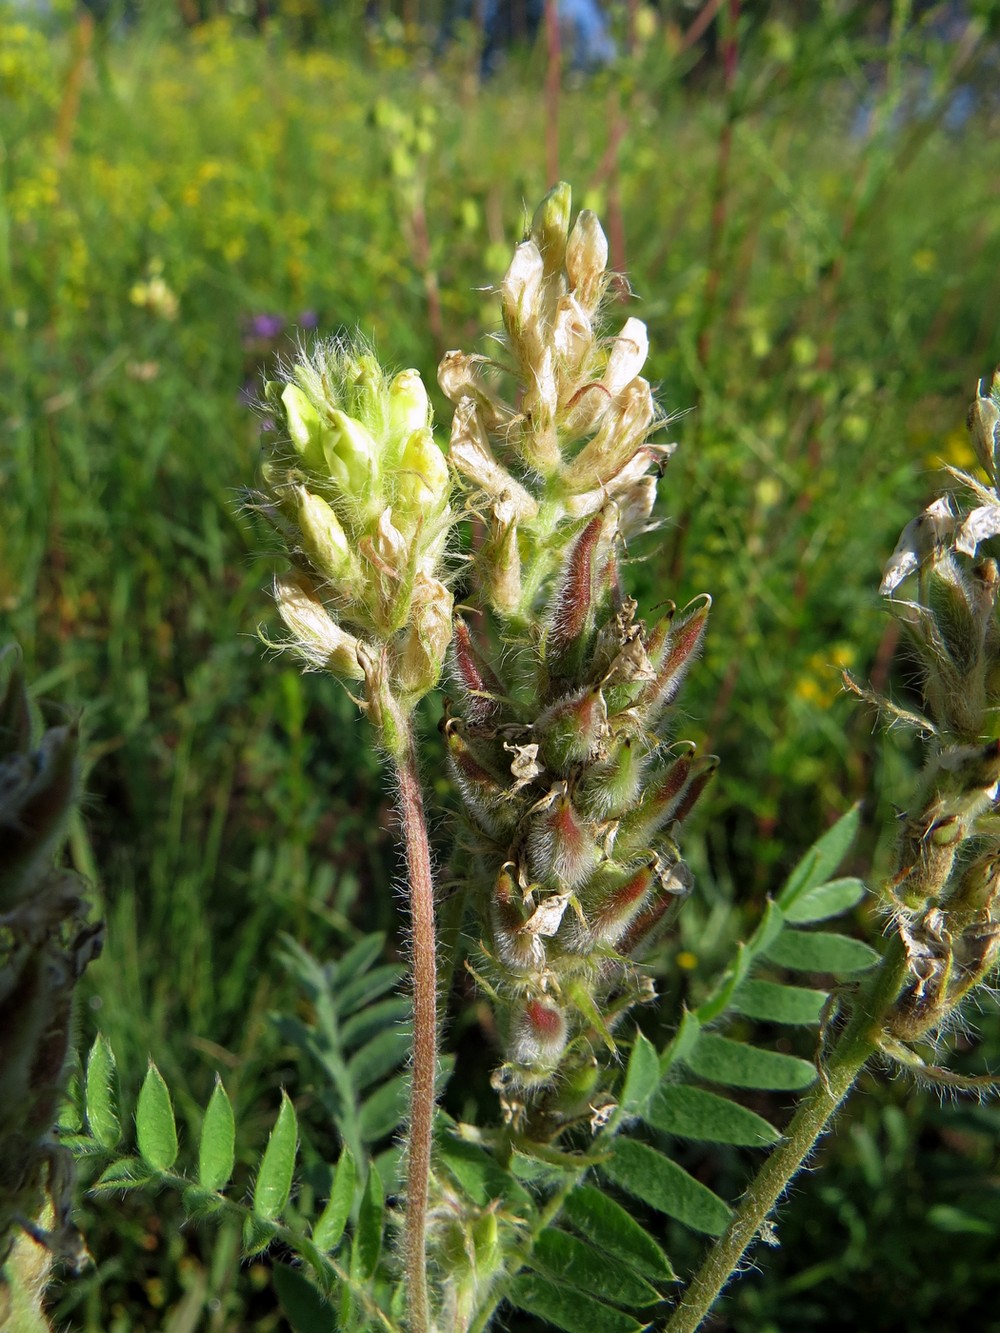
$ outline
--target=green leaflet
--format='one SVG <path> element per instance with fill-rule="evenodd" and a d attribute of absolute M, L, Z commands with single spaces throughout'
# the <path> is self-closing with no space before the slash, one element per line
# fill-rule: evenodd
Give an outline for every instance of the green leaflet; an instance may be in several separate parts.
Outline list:
<path fill-rule="evenodd" d="M 641 1114 L 642 1110 L 660 1079 L 659 1058 L 653 1045 L 640 1030 L 636 1035 L 627 1068 L 626 1075 L 620 1098 L 620 1110 L 625 1115 Z"/>
<path fill-rule="evenodd" d="M 797 1091 L 810 1086 L 817 1076 L 813 1064 L 796 1057 L 756 1048 L 734 1040 L 713 1034 L 703 1034 L 685 1061 L 692 1072 L 708 1081 L 734 1087 L 760 1089 Z"/>
<path fill-rule="evenodd" d="M 216 1074 L 216 1083 L 203 1120 L 199 1148 L 199 1182 L 205 1190 L 218 1191 L 224 1189 L 232 1174 L 235 1152 L 235 1126 L 232 1107 L 220 1078 Z"/>
<path fill-rule="evenodd" d="M 590 1296 L 536 1273 L 525 1273 L 517 1276 L 510 1284 L 507 1297 L 517 1308 L 546 1320 L 565 1333 L 641 1333 L 643 1325 L 630 1316 L 613 1309 Z"/>
<path fill-rule="evenodd" d="M 813 844 L 793 870 L 778 896 L 778 905 L 786 915 L 792 912 L 799 899 L 818 886 L 826 883 L 841 863 L 855 840 L 860 819 L 860 805 L 856 804 Z"/>
<path fill-rule="evenodd" d="M 601 1167 L 601 1171 L 622 1189 L 656 1209 L 694 1229 L 712 1235 L 719 1235 L 725 1228 L 731 1214 L 729 1207 L 714 1193 L 692 1177 L 676 1163 L 647 1145 L 633 1140 L 621 1139 L 616 1142 L 613 1154 Z"/>
<path fill-rule="evenodd" d="M 275 1263 L 272 1270 L 274 1285 L 283 1311 L 294 1333 L 337 1333 L 338 1324 L 336 1312 L 331 1305 L 301 1271 L 286 1264 Z"/>
<path fill-rule="evenodd" d="M 342 1025 L 340 1030 L 341 1038 L 346 1048 L 358 1049 L 373 1036 L 388 1028 L 394 1028 L 402 1024 L 409 1016 L 411 1008 L 410 1001 L 404 997 L 391 997 L 367 1006 L 347 1019 Z"/>
<path fill-rule="evenodd" d="M 835 975 L 843 975 L 867 969 L 879 961 L 880 956 L 877 951 L 861 941 L 843 935 L 822 931 L 786 930 L 767 952 L 771 961 L 794 970 L 831 973 Z"/>
<path fill-rule="evenodd" d="M 393 964 L 386 964 L 356 977 L 346 985 L 336 990 L 337 1007 L 340 1014 L 346 1016 L 399 985 L 405 973 L 405 969 Z"/>
<path fill-rule="evenodd" d="M 863 881 L 852 876 L 829 881 L 803 893 L 785 912 L 785 918 L 789 923 L 800 924 L 822 921 L 845 913 L 857 905 L 864 897 L 867 891 Z"/>
<path fill-rule="evenodd" d="M 367 972 L 383 953 L 385 945 L 385 933 L 377 932 L 362 938 L 333 963 L 329 965 L 331 973 L 335 978 L 338 985 L 343 985 L 352 979 Z"/>
<path fill-rule="evenodd" d="M 399 1066 L 406 1058 L 411 1038 L 410 1032 L 402 1027 L 393 1025 L 378 1033 L 348 1059 L 347 1070 L 353 1085 L 359 1092 L 382 1079 Z"/>
<path fill-rule="evenodd" d="M 732 1001 L 732 1008 L 737 1012 L 760 1021 L 793 1025 L 811 1025 L 820 1023 L 822 1011 L 828 997 L 825 991 L 753 979 L 745 982 L 737 992 Z"/>
<path fill-rule="evenodd" d="M 178 1151 L 178 1143 L 175 1119 L 167 1087 L 155 1064 L 150 1062 L 138 1099 L 136 1114 L 137 1142 L 141 1158 L 157 1171 L 168 1171 L 174 1164 Z"/>
<path fill-rule="evenodd" d="M 313 1229 L 312 1239 L 317 1248 L 324 1252 L 331 1252 L 340 1243 L 352 1208 L 357 1178 L 357 1171 L 354 1159 L 345 1147 L 338 1161 L 329 1199 Z"/>
<path fill-rule="evenodd" d="M 91 1134 L 98 1144 L 109 1151 L 115 1148 L 121 1138 L 121 1129 L 117 1109 L 117 1074 L 114 1053 L 106 1036 L 99 1034 L 91 1048 L 87 1063 L 84 1100 L 87 1124 Z"/>
<path fill-rule="evenodd" d="M 351 1257 L 351 1272 L 353 1277 L 362 1280 L 370 1279 L 375 1273 L 381 1251 L 382 1241 L 384 1205 L 382 1181 L 375 1165 L 371 1163 L 364 1193 L 362 1197 Z"/>
<path fill-rule="evenodd" d="M 538 1237 L 529 1261 L 531 1267 L 554 1279 L 568 1283 L 605 1301 L 629 1307 L 641 1308 L 658 1302 L 661 1298 L 655 1287 L 626 1266 L 582 1240 L 554 1227 L 544 1228 Z"/>
<path fill-rule="evenodd" d="M 650 1125 L 675 1135 L 697 1140 L 763 1148 L 780 1140 L 779 1132 L 759 1115 L 715 1093 L 684 1085 L 665 1085 L 660 1087 L 651 1100 L 644 1117 Z"/>
<path fill-rule="evenodd" d="M 514 1177 L 506 1172 L 492 1156 L 474 1143 L 463 1140 L 439 1123 L 435 1136 L 436 1148 L 439 1159 L 470 1201 L 481 1208 L 489 1207 L 495 1200 L 503 1200 L 509 1205 L 521 1210 L 532 1210 L 532 1198 Z"/>
<path fill-rule="evenodd" d="M 126 1157 L 109 1165 L 90 1189 L 96 1193 L 117 1192 L 141 1187 L 154 1178 L 154 1172 L 146 1162 L 137 1157 Z"/>
<path fill-rule="evenodd" d="M 407 1108 L 409 1081 L 408 1075 L 402 1074 L 380 1086 L 362 1105 L 358 1117 L 358 1124 L 362 1140 L 366 1143 L 371 1143 L 390 1135 L 405 1117 Z"/>
<path fill-rule="evenodd" d="M 297 1149 L 297 1122 L 294 1108 L 287 1094 L 283 1092 L 281 1106 L 262 1158 L 253 1194 L 253 1213 L 260 1221 L 273 1222 L 279 1218 L 289 1198 Z"/>
<path fill-rule="evenodd" d="M 578 1232 L 607 1253 L 625 1261 L 646 1277 L 663 1281 L 677 1281 L 668 1258 L 659 1245 L 621 1205 L 594 1186 L 580 1185 L 568 1196 L 563 1206 L 562 1217 Z"/>

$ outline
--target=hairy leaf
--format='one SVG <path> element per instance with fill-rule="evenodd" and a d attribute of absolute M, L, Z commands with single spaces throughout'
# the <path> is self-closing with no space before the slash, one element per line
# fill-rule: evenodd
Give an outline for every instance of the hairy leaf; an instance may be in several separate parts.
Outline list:
<path fill-rule="evenodd" d="M 348 1150 L 344 1148 L 338 1161 L 329 1199 L 314 1227 L 312 1237 L 314 1243 L 321 1251 L 330 1252 L 338 1245 L 344 1232 L 352 1208 L 357 1176 L 357 1169 L 353 1158 Z"/>
<path fill-rule="evenodd" d="M 217 1074 L 216 1083 L 203 1120 L 199 1148 L 199 1183 L 206 1189 L 212 1191 L 222 1190 L 228 1182 L 233 1170 L 235 1154 L 235 1127 L 232 1107 L 221 1080 Z"/>
<path fill-rule="evenodd" d="M 572 1191 L 564 1203 L 562 1216 L 572 1227 L 602 1250 L 629 1263 L 639 1272 L 650 1278 L 666 1281 L 677 1281 L 669 1260 L 657 1242 L 641 1226 L 628 1211 L 598 1188 L 583 1184 Z"/>
<path fill-rule="evenodd" d="M 613 1154 L 601 1167 L 602 1172 L 623 1189 L 663 1213 L 694 1229 L 712 1235 L 720 1235 L 729 1221 L 730 1209 L 717 1195 L 692 1177 L 679 1165 L 647 1145 L 633 1140 L 621 1139 L 616 1142 Z"/>
<path fill-rule="evenodd" d="M 272 1278 L 282 1309 L 294 1333 L 337 1333 L 339 1323 L 335 1310 L 313 1283 L 308 1280 L 301 1270 L 282 1263 L 275 1263 L 272 1268 Z"/>
<path fill-rule="evenodd" d="M 351 1270 L 354 1277 L 364 1280 L 371 1278 L 376 1271 L 382 1244 L 384 1203 L 382 1182 L 375 1164 L 371 1163 L 364 1193 L 361 1202 L 351 1258 Z"/>
<path fill-rule="evenodd" d="M 611 1303 L 640 1308 L 656 1303 L 661 1297 L 654 1287 L 623 1264 L 589 1244 L 561 1230 L 550 1227 L 544 1229 L 538 1237 L 529 1261 L 531 1267 L 557 1280 L 562 1281 Z"/>
<path fill-rule="evenodd" d="M 785 912 L 786 921 L 797 924 L 804 924 L 828 919 L 846 913 L 863 899 L 867 891 L 865 885 L 859 878 L 849 877 L 831 880 L 800 895 Z"/>
<path fill-rule="evenodd" d="M 796 1025 L 812 1025 L 820 1022 L 823 1008 L 828 998 L 827 992 L 803 987 L 791 986 L 755 979 L 746 981 L 733 998 L 732 1007 L 735 1011 L 760 1021 Z"/>
<path fill-rule="evenodd" d="M 518 1181 L 501 1167 L 494 1157 L 475 1144 L 464 1140 L 441 1127 L 436 1134 L 436 1146 L 439 1159 L 469 1200 L 481 1208 L 486 1208 L 497 1200 L 503 1200 L 519 1209 L 532 1209 L 531 1198 Z"/>
<path fill-rule="evenodd" d="M 84 1097 L 87 1123 L 91 1134 L 98 1144 L 109 1151 L 115 1148 L 121 1138 L 121 1129 L 117 1109 L 116 1085 L 117 1081 L 115 1057 L 109 1041 L 103 1034 L 99 1034 L 91 1048 L 87 1063 L 85 1093 Z"/>
<path fill-rule="evenodd" d="M 780 965 L 794 970 L 820 972 L 842 975 L 867 969 L 876 964 L 880 958 L 879 953 L 864 942 L 843 935 L 822 931 L 786 930 L 768 951 L 768 957 Z"/>
<path fill-rule="evenodd" d="M 168 1089 L 157 1067 L 151 1061 L 138 1098 L 136 1117 L 137 1142 L 140 1154 L 147 1163 L 158 1171 L 168 1171 L 176 1159 L 178 1151 L 178 1143 L 175 1119 Z"/>
<path fill-rule="evenodd" d="M 708 1081 L 735 1087 L 776 1090 L 801 1090 L 811 1085 L 817 1075 L 813 1064 L 799 1058 L 758 1048 L 714 1034 L 703 1035 L 686 1060 L 688 1069 Z"/>
<path fill-rule="evenodd" d="M 805 854 L 792 872 L 778 896 L 778 905 L 786 914 L 793 910 L 797 901 L 811 890 L 827 882 L 846 856 L 856 837 L 860 819 L 860 806 L 856 804 L 816 841 Z"/>
<path fill-rule="evenodd" d="M 641 1114 L 642 1110 L 659 1081 L 660 1075 L 658 1053 L 652 1044 L 640 1030 L 636 1035 L 629 1061 L 620 1100 L 621 1111 L 626 1115 Z"/>
<path fill-rule="evenodd" d="M 266 1250 L 277 1234 L 277 1229 L 273 1223 L 256 1216 L 251 1212 L 244 1217 L 242 1233 L 242 1246 L 244 1257 L 251 1257 Z"/>
<path fill-rule="evenodd" d="M 297 1146 L 297 1121 L 293 1104 L 283 1090 L 281 1106 L 262 1158 L 253 1193 L 253 1213 L 258 1219 L 270 1222 L 278 1219 L 288 1201 L 291 1189 Z"/>
<path fill-rule="evenodd" d="M 712 1092 L 684 1085 L 664 1085 L 653 1095 L 644 1117 L 648 1123 L 659 1129 L 681 1137 L 742 1146 L 763 1147 L 777 1142 L 781 1136 L 765 1119 L 750 1110 Z"/>
<path fill-rule="evenodd" d="M 535 1273 L 522 1273 L 510 1283 L 508 1298 L 515 1307 L 546 1320 L 564 1333 L 640 1333 L 644 1326 L 628 1315 L 576 1290 Z"/>
<path fill-rule="evenodd" d="M 106 1193 L 139 1188 L 155 1178 L 155 1173 L 147 1163 L 138 1157 L 128 1157 L 112 1163 L 106 1168 L 91 1189 L 96 1193 Z"/>

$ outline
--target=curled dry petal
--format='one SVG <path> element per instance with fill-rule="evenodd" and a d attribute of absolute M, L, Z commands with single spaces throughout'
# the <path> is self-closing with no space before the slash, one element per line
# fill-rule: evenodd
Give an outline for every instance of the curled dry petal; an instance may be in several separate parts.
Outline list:
<path fill-rule="evenodd" d="M 972 510 L 962 521 L 955 536 L 955 547 L 957 551 L 975 556 L 979 543 L 1000 534 L 1000 502 Z"/>
<path fill-rule="evenodd" d="M 954 534 L 956 521 L 948 496 L 936 500 L 904 528 L 896 547 L 885 567 L 880 592 L 884 595 L 890 595 L 908 575 L 918 569 L 928 557 L 945 545 Z"/>

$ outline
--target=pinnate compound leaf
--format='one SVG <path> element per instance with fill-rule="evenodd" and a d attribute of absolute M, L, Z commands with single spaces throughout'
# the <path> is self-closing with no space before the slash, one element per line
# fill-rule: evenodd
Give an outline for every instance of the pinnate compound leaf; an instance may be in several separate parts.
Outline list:
<path fill-rule="evenodd" d="M 621 1111 L 626 1115 L 641 1114 L 642 1110 L 659 1081 L 660 1075 L 658 1053 L 652 1044 L 640 1030 L 636 1035 L 630 1056 L 620 1100 Z"/>
<path fill-rule="evenodd" d="M 109 1040 L 101 1033 L 96 1039 L 88 1056 L 84 1099 L 87 1123 L 92 1137 L 104 1150 L 113 1150 L 120 1140 L 121 1130 L 117 1107 L 117 1085 L 116 1062 Z"/>
<path fill-rule="evenodd" d="M 712 1235 L 720 1235 L 730 1219 L 730 1209 L 717 1195 L 692 1177 L 679 1165 L 647 1145 L 633 1140 L 619 1139 L 610 1158 L 602 1164 L 601 1170 L 610 1180 L 628 1193 L 691 1228 Z"/>
<path fill-rule="evenodd" d="M 656 1303 L 662 1298 L 653 1286 L 626 1266 L 586 1242 L 558 1229 L 549 1227 L 543 1230 L 538 1237 L 529 1261 L 531 1267 L 547 1276 L 615 1304 L 638 1308 Z"/>
<path fill-rule="evenodd" d="M 745 982 L 734 998 L 731 1007 L 737 1012 L 760 1021 L 793 1025 L 814 1025 L 821 1021 L 822 1011 L 828 999 L 827 992 L 815 989 L 781 984 L 756 979 Z"/>
<path fill-rule="evenodd" d="M 764 1050 L 714 1034 L 705 1034 L 685 1060 L 688 1068 L 702 1079 L 728 1086 L 755 1089 L 798 1091 L 810 1086 L 816 1078 L 816 1070 L 810 1062 L 781 1053 Z"/>
<path fill-rule="evenodd" d="M 364 1008 L 343 1023 L 340 1030 L 341 1041 L 345 1049 L 356 1049 L 360 1047 L 372 1037 L 386 1029 L 400 1027 L 410 1015 L 411 1005 L 409 999 L 399 996 L 379 1001 Z"/>
<path fill-rule="evenodd" d="M 802 894 L 785 912 L 786 920 L 791 923 L 802 924 L 826 920 L 843 914 L 855 907 L 866 895 L 866 885 L 859 879 L 852 876 L 828 881 Z"/>
<path fill-rule="evenodd" d="M 141 1157 L 157 1171 L 168 1171 L 175 1161 L 178 1153 L 178 1143 L 175 1119 L 168 1089 L 157 1067 L 151 1061 L 138 1098 L 136 1114 L 137 1143 Z"/>
<path fill-rule="evenodd" d="M 657 1242 L 641 1226 L 627 1210 L 597 1187 L 583 1185 L 576 1188 L 565 1200 L 562 1216 L 573 1228 L 601 1250 L 628 1263 L 646 1277 L 662 1281 L 677 1281 L 669 1260 Z"/>
<path fill-rule="evenodd" d="M 272 1270 L 273 1282 L 283 1311 L 294 1333 L 337 1333 L 338 1323 L 336 1311 L 301 1270 L 282 1263 L 274 1263 Z"/>
<path fill-rule="evenodd" d="M 330 1197 L 314 1227 L 312 1237 L 314 1243 L 322 1252 L 332 1252 L 341 1240 L 352 1208 L 357 1178 L 357 1169 L 353 1158 L 348 1150 L 344 1148 L 338 1161 L 333 1181 Z"/>
<path fill-rule="evenodd" d="M 793 911 L 797 901 L 811 890 L 826 883 L 838 868 L 850 849 L 856 837 L 860 819 L 860 805 L 856 804 L 814 843 L 793 870 L 778 896 L 778 906 L 787 914 Z"/>
<path fill-rule="evenodd" d="M 512 1281 L 507 1293 L 509 1301 L 519 1309 L 546 1320 L 564 1333 L 629 1333 L 640 1333 L 644 1326 L 629 1315 L 608 1306 L 588 1295 L 536 1273 L 522 1273 Z"/>
<path fill-rule="evenodd" d="M 110 1164 L 91 1188 L 94 1193 L 106 1193 L 140 1188 L 154 1178 L 155 1174 L 148 1164 L 139 1157 L 126 1157 Z"/>
<path fill-rule="evenodd" d="M 653 1095 L 644 1117 L 647 1122 L 657 1128 L 680 1137 L 741 1146 L 760 1147 L 771 1145 L 780 1139 L 780 1134 L 765 1119 L 748 1109 L 714 1093 L 702 1089 L 681 1085 L 664 1085 Z"/>
<path fill-rule="evenodd" d="M 219 1191 L 225 1188 L 233 1171 L 235 1156 L 235 1123 L 231 1104 L 220 1079 L 217 1074 L 216 1083 L 203 1120 L 199 1146 L 199 1183 L 206 1190 Z"/>
<path fill-rule="evenodd" d="M 293 1104 L 283 1090 L 281 1106 L 262 1158 L 253 1193 L 253 1213 L 259 1221 L 272 1222 L 278 1219 L 288 1201 L 291 1189 L 297 1146 L 297 1121 Z"/>
<path fill-rule="evenodd" d="M 350 980 L 367 972 L 383 954 L 386 938 L 384 933 L 377 932 L 364 937 L 349 949 L 332 966 L 332 970 L 335 975 L 338 989 Z"/>
<path fill-rule="evenodd" d="M 768 956 L 771 961 L 793 970 L 830 973 L 836 975 L 843 975 L 868 969 L 880 961 L 879 952 L 863 942 L 843 935 L 822 931 L 786 930 L 769 949 Z"/>
<path fill-rule="evenodd" d="M 351 1265 L 352 1276 L 363 1281 L 370 1279 L 375 1273 L 381 1251 L 383 1232 L 384 1198 L 381 1178 L 374 1163 L 370 1163 L 368 1177 L 360 1206 L 357 1227 L 352 1248 Z"/>

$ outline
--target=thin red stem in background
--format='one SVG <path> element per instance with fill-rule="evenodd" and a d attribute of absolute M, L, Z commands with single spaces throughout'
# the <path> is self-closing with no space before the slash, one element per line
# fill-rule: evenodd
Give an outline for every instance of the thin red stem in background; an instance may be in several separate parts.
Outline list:
<path fill-rule="evenodd" d="M 426 1237 L 437 1053 L 437 987 L 433 876 L 416 752 L 411 732 L 407 737 L 405 754 L 396 758 L 399 787 L 399 805 L 407 860 L 412 959 L 413 1013 L 413 1054 L 407 1172 L 405 1252 L 408 1298 L 408 1326 L 411 1333 L 428 1333 L 431 1327 L 426 1268 Z"/>
<path fill-rule="evenodd" d="M 732 100 L 738 68 L 738 22 L 740 14 L 740 0 L 730 0 L 722 45 L 723 79 L 725 94 L 725 116 L 720 136 L 712 198 L 708 255 L 708 268 L 697 345 L 697 355 L 702 368 L 707 367 L 710 353 L 712 322 L 722 277 L 724 243 L 728 209 L 729 172 L 732 152 L 734 111 Z"/>

